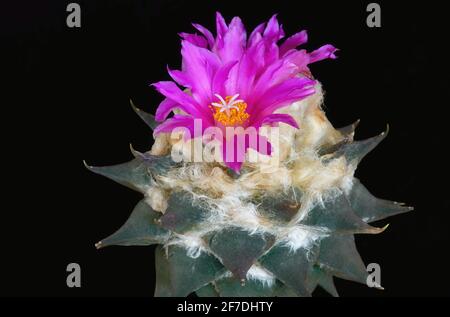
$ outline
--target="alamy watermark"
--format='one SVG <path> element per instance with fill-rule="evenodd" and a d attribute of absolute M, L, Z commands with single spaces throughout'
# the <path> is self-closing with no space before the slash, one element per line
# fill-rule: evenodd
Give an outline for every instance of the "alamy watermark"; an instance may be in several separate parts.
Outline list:
<path fill-rule="evenodd" d="M 69 272 L 66 279 L 66 283 L 67 287 L 72 288 L 77 288 L 81 287 L 81 268 L 79 264 L 77 263 L 69 263 L 66 268 L 66 272 Z"/>
<path fill-rule="evenodd" d="M 81 8 L 79 4 L 77 3 L 69 3 L 66 8 L 66 11 L 69 12 L 66 19 L 66 25 L 70 28 L 80 28 L 81 26 Z"/>
<path fill-rule="evenodd" d="M 233 162 L 268 163 L 277 164 L 278 151 L 280 142 L 280 133 L 279 128 L 275 126 L 271 127 L 264 126 L 257 128 L 250 126 L 245 128 L 240 126 L 229 126 L 225 127 L 211 126 L 203 129 L 203 123 L 201 119 L 193 119 L 193 125 L 189 128 L 181 126 L 171 130 L 170 134 L 170 138 L 173 144 L 171 154 L 173 161 L 178 162 Z M 252 148 L 252 152 L 247 150 Z"/>
<path fill-rule="evenodd" d="M 368 27 L 373 28 L 377 28 L 381 27 L 381 6 L 377 3 L 369 3 L 367 6 L 366 10 L 369 14 L 366 19 L 366 23 Z"/>
<path fill-rule="evenodd" d="M 383 289 L 381 285 L 381 268 L 379 264 L 377 263 L 372 263 L 368 264 L 366 269 L 368 273 L 367 280 L 366 278 L 366 283 L 368 287 L 373 288 Z"/>

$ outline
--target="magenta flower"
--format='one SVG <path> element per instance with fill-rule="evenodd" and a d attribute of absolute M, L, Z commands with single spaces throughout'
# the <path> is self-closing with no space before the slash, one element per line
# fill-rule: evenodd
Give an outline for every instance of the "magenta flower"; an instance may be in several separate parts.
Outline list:
<path fill-rule="evenodd" d="M 258 128 L 264 125 L 275 125 L 282 122 L 298 128 L 296 121 L 290 115 L 273 113 L 277 110 L 307 97 L 315 92 L 314 87 L 315 81 L 311 79 L 308 64 L 327 58 L 337 58 L 334 54 L 336 50 L 332 45 L 325 45 L 310 53 L 295 48 L 307 42 L 307 32 L 302 30 L 278 44 L 284 36 L 284 32 L 275 15 L 268 21 L 256 27 L 248 38 L 243 23 L 239 17 L 234 17 L 228 26 L 221 14 L 217 12 L 216 19 L 217 34 L 215 38 L 207 28 L 197 24 L 192 24 L 202 35 L 182 33 L 182 70 L 167 70 L 174 81 L 163 81 L 153 84 L 159 92 L 166 97 L 157 108 L 156 121 L 165 121 L 156 128 L 155 133 L 170 132 L 175 128 L 184 127 L 194 135 L 194 119 L 200 119 L 202 124 L 202 132 L 209 127 L 217 127 L 225 131 L 227 127 Z M 221 142 L 224 161 L 227 166 L 238 172 L 244 159 L 238 153 L 245 153 L 248 148 L 252 148 L 263 154 L 271 155 L 272 147 L 264 136 L 257 135 L 257 142 L 252 142 L 246 137 L 244 142 L 229 142 L 230 136 L 225 133 Z M 168 115 L 175 108 L 181 109 L 185 114 L 176 114 L 167 120 Z M 230 138 L 234 141 L 236 134 Z M 231 160 L 228 155 L 231 150 Z M 179 86 L 185 87 L 183 91 Z"/>

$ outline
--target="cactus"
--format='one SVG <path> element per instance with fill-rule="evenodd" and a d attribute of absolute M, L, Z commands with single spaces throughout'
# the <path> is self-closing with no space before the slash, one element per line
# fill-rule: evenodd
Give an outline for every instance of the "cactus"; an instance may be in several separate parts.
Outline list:
<path fill-rule="evenodd" d="M 158 245 L 155 250 L 156 272 L 155 296 L 187 296 L 192 293 L 201 296 L 310 296 L 318 285 L 334 296 L 339 296 L 332 280 L 337 277 L 365 284 L 368 274 L 355 245 L 354 234 L 379 234 L 387 228 L 372 227 L 369 223 L 412 210 L 402 204 L 376 198 L 353 175 L 360 161 L 386 137 L 387 131 L 367 140 L 353 140 L 357 123 L 335 130 L 322 111 L 323 95 L 321 84 L 312 78 L 304 62 L 292 75 L 305 79 L 298 88 L 308 90 L 275 110 L 279 123 L 268 127 L 265 136 L 272 146 L 270 153 L 257 153 L 259 149 L 248 149 L 247 156 L 251 153 L 266 160 L 254 162 L 246 160 L 241 164 L 217 162 L 193 162 L 189 160 L 174 160 L 173 153 L 181 153 L 182 158 L 192 158 L 191 148 L 195 139 L 175 137 L 162 127 L 189 113 L 189 108 L 179 104 L 167 110 L 161 103 L 156 116 L 144 112 L 132 105 L 133 109 L 154 132 L 155 142 L 150 152 L 141 153 L 131 148 L 133 159 L 123 164 L 101 167 L 85 166 L 90 170 L 142 193 L 144 197 L 135 207 L 129 218 L 119 230 L 96 244 L 97 248 L 115 245 Z M 210 104 L 227 112 L 213 112 L 216 122 L 229 123 L 232 115 L 245 110 L 244 101 L 234 97 Z M 211 43 L 205 44 L 195 37 L 184 34 L 184 44 L 199 47 L 218 47 L 214 40 L 200 25 L 194 25 Z M 274 16 L 265 29 L 261 28 L 256 32 L 266 40 L 274 29 L 279 31 L 274 41 L 279 41 L 282 32 Z M 218 32 L 234 32 L 241 24 L 235 17 L 228 27 L 219 13 L 217 17 Z M 321 52 L 332 59 L 335 49 L 328 45 L 306 56 L 313 63 Z M 294 47 L 301 44 L 305 33 L 301 32 L 284 41 Z M 162 84 L 155 84 L 156 88 L 168 97 L 163 103 L 171 98 Z M 175 118 L 164 121 L 172 108 L 178 108 Z M 195 97 L 195 85 L 188 85 L 191 93 Z M 278 143 L 270 132 L 277 130 Z M 230 63 L 224 66 L 228 71 L 234 67 Z M 280 45 L 280 53 L 288 49 Z M 182 78 L 181 73 L 172 77 Z M 242 120 L 255 115 L 251 113 Z"/>

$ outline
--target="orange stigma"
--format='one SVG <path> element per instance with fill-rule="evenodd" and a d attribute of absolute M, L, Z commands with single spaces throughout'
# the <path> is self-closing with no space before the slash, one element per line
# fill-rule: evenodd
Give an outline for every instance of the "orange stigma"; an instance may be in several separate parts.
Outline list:
<path fill-rule="evenodd" d="M 220 123 L 224 126 L 231 126 L 242 125 L 251 116 L 246 112 L 247 104 L 242 100 L 237 100 L 238 94 L 231 96 L 227 96 L 224 100 L 220 95 L 216 94 L 215 95 L 221 102 L 213 102 L 210 107 L 214 113 L 213 116 L 216 122 Z"/>

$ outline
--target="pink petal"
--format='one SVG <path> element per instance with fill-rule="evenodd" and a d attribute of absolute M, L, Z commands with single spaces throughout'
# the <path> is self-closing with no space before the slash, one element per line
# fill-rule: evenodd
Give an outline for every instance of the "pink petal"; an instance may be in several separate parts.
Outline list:
<path fill-rule="evenodd" d="M 333 45 L 327 44 L 314 51 L 309 54 L 310 56 L 310 63 L 313 63 L 327 58 L 334 59 L 338 57 L 334 54 L 337 50 Z"/>
<path fill-rule="evenodd" d="M 276 85 L 285 81 L 288 79 L 293 78 L 298 74 L 299 70 L 296 64 L 292 63 L 289 61 L 283 60 L 280 67 L 275 69 L 272 74 L 272 86 Z"/>
<path fill-rule="evenodd" d="M 303 72 L 308 70 L 308 64 L 310 64 L 310 55 L 305 51 L 307 50 L 297 50 L 293 49 L 285 53 L 284 57 L 283 57 L 285 60 L 290 62 L 294 64 L 298 67 L 298 72 Z"/>
<path fill-rule="evenodd" d="M 265 125 L 265 124 L 273 126 L 280 122 L 286 123 L 286 124 L 290 125 L 295 128 L 299 128 L 298 124 L 294 118 L 290 115 L 286 114 L 272 114 L 267 116 L 262 120 L 261 125 Z"/>
<path fill-rule="evenodd" d="M 176 129 L 183 128 L 190 132 L 184 134 L 184 140 L 186 141 L 195 137 L 201 137 L 206 129 L 211 126 L 209 123 L 203 120 L 196 126 L 196 120 L 200 120 L 202 119 L 195 118 L 185 115 L 175 114 L 173 117 L 168 119 L 158 126 L 156 128 L 154 132 L 155 135 L 162 133 L 172 133 Z"/>
<path fill-rule="evenodd" d="M 216 73 L 215 74 L 213 79 L 212 84 L 211 90 L 213 94 L 218 94 L 222 96 L 226 95 L 225 85 L 229 77 L 229 74 L 231 70 L 238 62 L 239 61 L 231 61 L 226 64 L 220 67 Z"/>
<path fill-rule="evenodd" d="M 182 48 L 181 52 L 183 57 L 183 61 L 184 71 L 190 79 L 192 96 L 199 104 L 205 107 L 212 101 L 211 85 L 212 79 L 215 73 L 221 64 L 220 60 L 217 55 L 206 49 L 198 47 L 186 41 L 182 41 Z"/>
<path fill-rule="evenodd" d="M 217 53 L 220 57 L 223 63 L 227 63 L 231 61 L 241 60 L 243 54 L 244 54 L 246 43 L 246 33 L 242 22 L 239 17 L 232 18 L 232 20 L 224 37 L 223 43 L 223 47 L 217 50 Z M 229 78 L 227 85 L 227 91 L 236 93 L 237 88 L 238 68 L 234 68 L 230 71 Z"/>
<path fill-rule="evenodd" d="M 259 42 L 255 42 L 255 44 L 246 50 L 240 62 L 239 67 L 236 86 L 236 91 L 241 95 L 239 96 L 245 100 L 249 99 L 255 81 L 257 76 L 262 70 L 264 66 L 264 50 L 265 48 L 264 43 L 261 39 Z"/>
<path fill-rule="evenodd" d="M 231 138 L 226 136 L 225 135 L 222 144 L 222 156 L 224 164 L 233 170 L 238 173 L 245 159 L 245 153 L 247 148 L 246 145 L 245 138 L 243 139 L 239 138 L 239 140 L 235 134 Z"/>
<path fill-rule="evenodd" d="M 223 36 L 228 29 L 228 27 L 223 17 L 220 12 L 216 12 L 216 29 L 217 35 L 219 35 Z"/>
<path fill-rule="evenodd" d="M 297 33 L 286 39 L 282 45 L 280 47 L 280 56 L 283 56 L 286 52 L 299 46 L 307 42 L 308 41 L 308 37 L 307 33 L 304 29 L 303 31 Z"/>
<path fill-rule="evenodd" d="M 284 33 L 278 22 L 277 18 L 277 14 L 276 14 L 271 17 L 271 18 L 267 24 L 263 34 L 264 39 L 270 42 L 275 42 L 282 38 L 284 34 Z"/>
<path fill-rule="evenodd" d="M 243 54 L 246 44 L 246 34 L 244 26 L 240 18 L 238 17 L 234 17 L 231 22 L 226 33 L 224 34 L 223 41 L 223 47 L 217 50 L 217 52 L 223 62 L 226 63 L 233 60 L 239 60 Z"/>
<path fill-rule="evenodd" d="M 250 46 L 254 45 L 254 43 L 256 39 L 257 35 L 262 36 L 263 30 L 264 32 L 265 24 L 266 23 L 261 23 L 254 29 L 250 35 L 248 42 L 248 46 L 250 47 Z"/>
<path fill-rule="evenodd" d="M 177 70 L 171 70 L 167 65 L 167 70 L 169 74 L 175 82 L 182 86 L 189 88 L 191 88 L 190 79 L 190 77 L 184 72 Z"/>
<path fill-rule="evenodd" d="M 214 45 L 214 49 L 218 49 L 222 48 L 223 44 L 223 39 L 228 29 L 228 27 L 222 15 L 218 12 L 216 12 L 216 31 L 217 35 L 216 40 Z"/>
<path fill-rule="evenodd" d="M 179 34 L 183 39 L 199 47 L 206 48 L 208 44 L 206 39 L 202 36 L 195 34 L 193 34 L 185 33 L 184 32 Z"/>
<path fill-rule="evenodd" d="M 165 98 L 159 105 L 157 108 L 155 117 L 156 121 L 164 121 L 172 109 L 179 107 L 179 106 L 176 102 L 171 99 L 167 98 Z"/>
<path fill-rule="evenodd" d="M 225 165 L 231 169 L 236 173 L 239 174 L 240 170 L 242 166 L 243 162 L 224 162 Z"/>
<path fill-rule="evenodd" d="M 211 48 L 214 46 L 214 42 L 215 42 L 213 34 L 206 28 L 203 26 L 199 24 L 193 23 L 193 25 L 199 32 L 203 34 L 203 35 L 206 39 L 210 48 Z"/>
<path fill-rule="evenodd" d="M 260 98 L 269 88 L 282 82 L 297 75 L 299 71 L 298 66 L 288 60 L 279 60 L 267 67 L 264 71 L 260 76 L 255 84 L 249 100 L 250 104 L 248 110 L 249 112 L 253 107 L 252 105 L 256 104 Z"/>
<path fill-rule="evenodd" d="M 262 154 L 267 155 L 271 155 L 273 150 L 272 146 L 266 137 L 258 134 L 249 135 L 249 133 L 247 133 L 243 136 L 234 135 L 229 139 L 225 137 L 222 144 L 222 150 L 223 160 L 226 166 L 238 173 L 242 165 L 245 160 L 245 155 L 248 149 L 251 148 L 257 151 Z"/>
<path fill-rule="evenodd" d="M 278 45 L 274 42 L 268 43 L 266 41 L 266 50 L 264 58 L 264 63 L 267 65 L 269 65 L 275 62 L 279 59 L 279 49 Z"/>
<path fill-rule="evenodd" d="M 162 94 L 170 100 L 164 101 L 158 106 L 155 117 L 156 121 L 163 121 L 168 115 L 173 108 L 178 107 L 187 113 L 193 116 L 198 117 L 203 117 L 203 115 L 199 109 L 198 105 L 195 102 L 192 97 L 180 90 L 177 85 L 173 82 L 167 81 L 161 81 L 152 85 Z"/>
<path fill-rule="evenodd" d="M 194 120 L 195 119 L 190 116 L 180 115 L 173 115 L 175 116 L 165 121 L 154 129 L 154 134 L 156 135 L 160 133 L 172 133 L 172 131 L 176 128 L 181 128 L 179 127 L 185 128 L 189 131 L 190 137 L 194 137 Z"/>
<path fill-rule="evenodd" d="M 270 156 L 271 155 L 273 150 L 272 146 L 268 140 L 267 137 L 258 134 L 252 138 L 251 140 L 251 136 L 247 135 L 246 136 L 246 148 L 250 148 L 255 150 L 261 154 Z"/>
<path fill-rule="evenodd" d="M 255 123 L 259 122 L 265 117 L 271 114 L 276 110 L 292 103 L 303 99 L 315 93 L 314 87 L 315 81 L 304 77 L 302 78 L 292 78 L 270 88 L 259 98 L 258 102 L 254 105 L 253 114 L 251 118 L 251 123 L 255 122 Z"/>
<path fill-rule="evenodd" d="M 282 23 L 281 25 L 280 23 L 279 38 L 280 39 L 284 38 L 285 34 L 283 27 Z"/>

